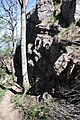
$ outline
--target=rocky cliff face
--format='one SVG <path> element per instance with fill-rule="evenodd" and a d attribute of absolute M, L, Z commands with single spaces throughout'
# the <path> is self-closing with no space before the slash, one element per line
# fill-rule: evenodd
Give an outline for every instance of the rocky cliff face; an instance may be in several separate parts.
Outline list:
<path fill-rule="evenodd" d="M 44 90 L 44 92 L 47 88 L 46 89 L 47 83 L 48 80 L 49 82 L 49 78 L 52 77 L 52 71 L 54 71 L 53 65 L 54 63 L 57 59 L 65 50 L 65 48 L 62 48 L 62 47 L 61 43 L 54 42 L 52 35 L 52 33 L 54 37 L 54 34 L 55 28 L 54 28 L 52 23 L 51 22 L 51 18 L 53 17 L 54 11 L 54 6 L 52 1 L 50 0 L 45 0 L 41 1 L 38 1 L 38 5 L 37 5 L 35 10 L 29 17 L 28 15 L 27 30 L 27 34 L 28 46 L 29 62 L 28 60 L 29 66 L 29 70 L 33 72 L 29 72 L 30 79 L 36 79 L 33 81 L 36 81 L 36 85 L 39 91 Z"/>
<path fill-rule="evenodd" d="M 45 40 L 44 41 L 46 42 L 48 37 L 49 37 L 49 38 L 51 42 L 51 38 L 52 39 L 50 35 L 47 34 L 49 33 L 54 29 L 50 29 L 51 25 L 51 19 L 53 16 L 54 11 L 54 7 L 53 2 L 52 2 L 49 0 L 45 0 L 41 1 L 41 0 L 40 1 L 38 0 L 38 4 L 36 6 L 35 10 L 32 10 L 34 11 L 27 16 L 28 20 L 27 27 L 29 32 L 30 33 L 26 35 L 28 35 L 28 40 L 30 44 L 30 40 L 31 42 L 33 38 L 35 40 L 33 40 L 35 43 L 36 45 L 37 39 L 41 39 L 42 38 L 41 42 L 42 41 L 44 40 L 43 39 L 47 39 Z M 33 37 L 30 36 L 33 35 Z"/>
<path fill-rule="evenodd" d="M 78 22 L 80 19 L 80 0 L 63 0 L 61 10 L 62 15 L 64 19 L 68 24 L 75 21 L 76 22 Z"/>
<path fill-rule="evenodd" d="M 52 92 L 53 87 L 54 88 L 57 89 L 57 86 L 59 86 L 63 84 L 63 83 L 67 84 L 69 80 L 76 77 L 76 72 L 75 75 L 71 78 L 71 76 L 72 74 L 77 62 L 79 62 L 79 60 L 74 60 L 74 59 L 76 56 L 74 51 L 77 50 L 77 54 L 80 50 L 80 48 L 75 46 L 76 47 L 70 47 L 76 43 L 76 45 L 78 45 L 80 44 L 74 41 L 67 41 L 67 39 L 66 39 L 65 43 L 62 39 L 61 41 L 62 37 L 60 35 L 62 31 L 66 32 L 66 29 L 62 28 L 58 22 L 56 25 L 51 21 L 59 14 L 55 15 L 55 5 L 53 1 L 49 0 L 38 0 L 38 4 L 37 4 L 35 9 L 33 10 L 28 14 L 27 15 L 27 35 L 28 53 L 28 63 L 29 79 L 32 85 L 35 84 L 35 90 L 36 94 L 44 93 L 45 91 Z M 77 5 L 75 0 L 72 3 L 72 0 L 70 1 L 63 1 L 62 6 L 62 11 L 58 11 L 61 12 L 66 22 L 73 22 L 76 17 L 74 18 L 74 14 L 76 16 L 77 14 L 77 6 L 75 9 L 75 5 Z M 20 73 L 21 73 L 21 65 L 20 54 L 18 58 L 17 56 L 17 62 L 15 56 L 15 68 L 18 68 L 15 70 L 20 72 L 19 73 L 17 71 L 18 80 L 19 78 L 21 81 L 19 74 Z M 65 38 L 68 38 L 69 37 L 71 32 L 69 32 L 69 35 Z M 78 59 L 80 57 L 79 54 L 77 55 Z M 56 22 L 58 20 L 60 19 L 56 18 Z M 18 53 L 19 55 L 20 53 L 20 49 Z M 72 83 L 72 81 L 70 84 L 70 88 Z M 78 68 L 75 70 L 78 71 Z M 69 7 L 70 9 L 67 8 Z M 78 19 L 79 21 L 79 16 Z M 59 41 L 58 39 L 59 37 Z M 18 61 L 18 65 L 17 63 Z"/>

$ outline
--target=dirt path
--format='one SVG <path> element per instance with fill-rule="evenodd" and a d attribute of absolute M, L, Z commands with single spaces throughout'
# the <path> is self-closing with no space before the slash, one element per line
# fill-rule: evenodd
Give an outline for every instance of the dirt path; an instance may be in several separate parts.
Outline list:
<path fill-rule="evenodd" d="M 0 104 L 0 120 L 22 120 L 21 117 L 21 116 L 18 111 L 18 110 L 14 108 L 14 104 L 10 102 L 12 101 L 11 100 L 14 95 L 11 91 L 7 91 L 6 94 Z"/>

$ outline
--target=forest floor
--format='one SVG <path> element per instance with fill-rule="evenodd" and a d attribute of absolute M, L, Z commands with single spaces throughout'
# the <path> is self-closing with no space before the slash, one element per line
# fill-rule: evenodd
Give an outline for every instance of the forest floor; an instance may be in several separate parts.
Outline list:
<path fill-rule="evenodd" d="M 20 94 L 15 94 L 9 90 L 7 90 L 1 102 L 0 103 L 0 120 L 80 120 L 80 104 L 71 104 L 64 99 L 58 99 L 54 97 L 53 98 L 51 101 L 48 101 L 47 99 L 43 101 L 42 99 L 41 102 L 40 102 L 36 100 L 36 96 L 30 95 L 26 95 L 26 98 L 25 96 L 24 100 L 22 104 L 21 99 L 22 95 Z M 15 90 L 15 87 L 14 88 Z"/>
<path fill-rule="evenodd" d="M 0 103 L 0 120 L 20 120 L 21 118 L 21 116 L 18 110 L 17 108 L 16 110 L 14 103 L 11 102 L 13 97 L 14 97 L 15 94 L 8 90 L 7 90 L 1 102 Z"/>

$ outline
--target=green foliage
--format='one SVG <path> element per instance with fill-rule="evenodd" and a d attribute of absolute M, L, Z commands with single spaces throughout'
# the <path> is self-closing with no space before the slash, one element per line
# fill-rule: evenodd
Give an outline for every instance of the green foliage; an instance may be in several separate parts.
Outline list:
<path fill-rule="evenodd" d="M 27 111 L 27 115 L 28 113 L 26 120 L 28 119 L 29 120 L 34 120 L 32 119 L 36 120 L 34 119 L 38 120 L 36 119 L 41 119 L 41 118 L 45 120 L 49 120 L 49 110 L 47 106 L 48 105 L 43 105 L 39 107 L 39 106 L 32 105 Z"/>
<path fill-rule="evenodd" d="M 0 88 L 0 102 L 2 100 L 7 90 L 4 90 Z"/>
<path fill-rule="evenodd" d="M 0 68 L 0 76 L 3 76 L 5 74 L 5 70 Z"/>
<path fill-rule="evenodd" d="M 71 22 L 66 29 L 66 31 L 70 30 L 74 28 L 76 24 L 73 22 Z"/>
<path fill-rule="evenodd" d="M 5 67 L 4 69 L 0 68 L 0 85 L 3 85 L 12 80 L 12 75 L 8 75 L 5 70 Z"/>
<path fill-rule="evenodd" d="M 61 5 L 61 3 L 55 3 L 55 10 L 59 10 Z"/>
<path fill-rule="evenodd" d="M 30 106 L 32 107 L 28 109 L 28 115 L 27 119 L 29 120 L 33 120 L 35 118 L 39 117 L 40 110 L 39 109 L 37 110 L 38 109 L 34 106 Z"/>
<path fill-rule="evenodd" d="M 30 120 L 34 120 L 41 119 L 46 120 L 50 120 L 51 115 L 50 117 L 51 112 L 50 114 L 51 111 L 56 111 L 57 109 L 57 104 L 53 103 L 47 104 L 48 103 L 43 103 L 39 106 L 35 105 L 35 104 L 30 107 L 27 111 L 28 117 L 25 119 L 28 120 L 26 119 Z"/>
<path fill-rule="evenodd" d="M 1 25 L 2 23 L 3 25 L 3 20 L 0 16 L 0 27 Z"/>
<path fill-rule="evenodd" d="M 51 17 L 50 22 L 53 24 L 55 24 L 56 20 L 57 22 L 56 16 L 60 13 L 60 9 L 61 3 L 57 3 L 57 1 L 54 6 L 55 15 Z"/>
<path fill-rule="evenodd" d="M 0 50 L 4 51 L 2 52 L 7 52 L 11 51 L 11 38 L 8 34 L 4 33 L 1 37 L 0 35 Z"/>
<path fill-rule="evenodd" d="M 61 39 L 65 36 L 70 33 L 73 28 L 74 28 L 76 24 L 73 22 L 66 28 L 63 28 L 63 29 L 58 35 Z"/>
<path fill-rule="evenodd" d="M 12 101 L 14 104 L 15 102 L 15 107 L 19 109 L 20 112 L 24 110 L 22 109 L 24 109 L 21 101 L 22 95 L 18 94 L 16 94 Z"/>
<path fill-rule="evenodd" d="M 51 24 L 54 24 L 56 20 L 56 19 L 53 15 L 50 20 Z"/>
<path fill-rule="evenodd" d="M 58 103 L 57 105 L 54 101 L 54 104 L 53 102 L 48 104 L 46 103 L 39 103 L 33 100 L 32 100 L 31 96 L 28 96 L 28 95 L 24 98 L 24 102 L 22 103 L 21 101 L 22 95 L 17 94 L 17 96 L 16 94 L 13 100 L 13 101 L 15 104 L 15 105 L 19 110 L 21 112 L 24 114 L 24 120 L 37 120 L 41 119 L 46 120 L 50 120 L 50 118 L 52 114 L 52 112 L 57 110 Z"/>

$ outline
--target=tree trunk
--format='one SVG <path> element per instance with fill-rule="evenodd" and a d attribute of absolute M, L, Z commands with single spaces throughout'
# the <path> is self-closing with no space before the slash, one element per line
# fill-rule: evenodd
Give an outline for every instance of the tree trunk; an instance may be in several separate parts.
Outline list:
<path fill-rule="evenodd" d="M 14 36 L 14 30 L 12 30 L 12 37 L 13 47 L 11 57 L 11 61 L 12 73 L 12 78 L 15 83 L 15 77 L 14 72 L 15 74 L 14 65 L 14 60 L 13 62 L 15 52 L 16 46 L 15 47 Z"/>
<path fill-rule="evenodd" d="M 22 24 L 21 22 L 21 35 L 22 33 L 21 38 L 22 36 L 21 41 L 21 49 L 22 63 L 22 71 L 23 81 L 24 93 L 25 93 L 29 90 L 30 86 L 28 77 L 27 64 L 26 50 L 26 0 L 23 0 L 22 4 L 21 13 L 21 18 L 22 16 L 21 20 Z"/>

